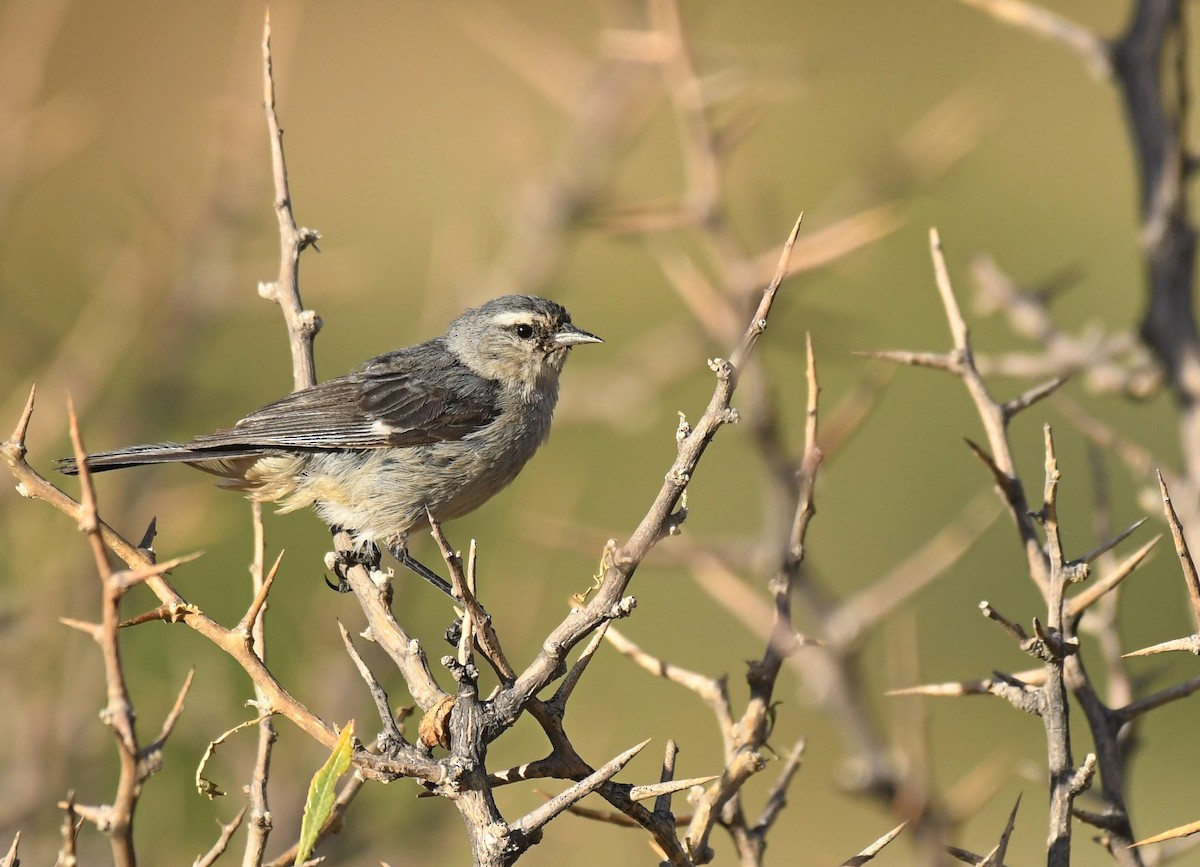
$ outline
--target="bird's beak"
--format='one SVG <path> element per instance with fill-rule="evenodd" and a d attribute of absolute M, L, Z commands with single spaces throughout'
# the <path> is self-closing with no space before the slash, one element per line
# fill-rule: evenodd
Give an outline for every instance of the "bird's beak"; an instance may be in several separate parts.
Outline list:
<path fill-rule="evenodd" d="M 568 348 L 578 345 L 590 343 L 604 343 L 602 339 L 571 324 L 565 324 L 554 336 L 554 342 L 557 347 Z"/>

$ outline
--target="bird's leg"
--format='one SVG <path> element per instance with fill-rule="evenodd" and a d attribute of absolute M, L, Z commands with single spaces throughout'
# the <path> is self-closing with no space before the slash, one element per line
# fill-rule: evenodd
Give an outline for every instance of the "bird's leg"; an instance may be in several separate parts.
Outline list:
<path fill-rule="evenodd" d="M 406 537 L 388 545 L 389 552 L 401 564 L 429 582 L 453 600 L 457 602 L 452 586 L 438 575 L 408 553 Z M 461 636 L 462 617 L 458 617 L 446 630 L 445 637 L 448 643 L 457 646 Z M 489 622 L 491 617 L 480 603 L 480 609 Z"/>
<path fill-rule="evenodd" d="M 452 586 L 429 568 L 408 554 L 406 538 L 388 545 L 389 553 L 402 565 L 430 583 L 452 599 L 455 599 Z"/>
<path fill-rule="evenodd" d="M 346 578 L 346 571 L 356 566 L 363 566 L 370 572 L 379 568 L 381 557 L 380 549 L 372 543 L 367 543 L 361 550 L 337 551 L 333 569 L 338 581 L 335 585 L 328 578 L 324 579 L 329 587 L 340 593 L 347 593 L 351 591 L 351 587 Z M 331 534 L 335 537 L 345 529 L 334 525 L 331 529 Z"/>

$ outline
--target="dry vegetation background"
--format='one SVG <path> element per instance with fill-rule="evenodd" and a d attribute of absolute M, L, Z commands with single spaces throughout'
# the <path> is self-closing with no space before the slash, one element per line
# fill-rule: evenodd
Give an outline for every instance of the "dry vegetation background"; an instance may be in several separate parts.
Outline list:
<path fill-rule="evenodd" d="M 959 681 L 1032 666 L 976 609 L 983 598 L 1023 625 L 1044 609 L 982 466 L 961 443 L 983 435 L 961 385 L 943 374 L 881 366 L 852 352 L 883 348 L 943 350 L 950 344 L 929 261 L 927 227 L 937 224 L 981 356 L 1032 348 L 971 304 L 971 257 L 984 252 L 1023 286 L 1069 286 L 1052 307 L 1066 333 L 1134 327 L 1143 306 L 1134 167 L 1116 93 L 1069 53 L 949 0 L 802 3 L 680 5 L 693 66 L 736 145 L 719 161 L 720 201 L 733 237 L 754 253 L 774 249 L 803 209 L 799 274 L 784 287 L 759 351 L 775 378 L 785 443 L 798 451 L 804 426 L 804 332 L 812 334 L 828 411 L 874 381 L 874 410 L 822 469 L 806 568 L 839 597 L 871 585 L 962 515 L 999 515 L 956 562 L 863 639 L 863 692 L 902 765 L 916 755 L 942 801 L 968 807 L 955 840 L 975 852 L 990 850 L 1019 792 L 1025 796 L 1007 863 L 1040 862 L 1045 849 L 1044 737 L 1039 722 L 992 697 L 945 701 L 882 697 L 885 690 L 923 681 Z M 457 546 L 480 542 L 482 596 L 515 659 L 530 658 L 572 594 L 589 586 L 604 539 L 628 536 L 672 461 L 678 409 L 698 417 L 713 384 L 704 359 L 729 348 L 706 333 L 677 291 L 690 256 L 708 268 L 706 243 L 687 227 L 640 233 L 696 182 L 664 76 L 644 69 L 633 81 L 605 82 L 637 4 L 275 2 L 275 66 L 298 221 L 322 231 L 321 251 L 302 260 L 304 298 L 326 321 L 316 346 L 319 377 L 338 375 L 368 356 L 430 337 L 465 306 L 513 289 L 552 295 L 608 344 L 572 359 L 553 439 L 513 486 L 482 511 L 445 528 Z M 0 426 L 15 423 L 33 380 L 41 398 L 29 435 L 30 462 L 43 469 L 68 450 L 63 394 L 70 391 L 91 448 L 176 438 L 226 423 L 290 389 L 290 361 L 278 311 L 254 290 L 277 271 L 277 240 L 261 95 L 258 4 L 7 0 L 0 20 Z M 95 719 L 105 698 L 99 657 L 89 639 L 58 624 L 59 617 L 95 619 L 99 593 L 86 545 L 69 520 L 8 492 L 0 505 L 0 840 L 21 829 L 26 863 L 51 863 L 58 844 L 58 799 L 104 800 L 115 770 L 110 734 Z M 735 697 L 744 697 L 743 661 L 761 654 L 762 639 L 724 609 L 680 555 L 695 544 L 736 546 L 757 535 L 774 511 L 750 430 L 724 428 L 690 489 L 686 531 L 651 555 L 632 587 L 639 609 L 620 629 L 648 649 L 704 674 L 728 673 Z M 155 623 L 123 635 L 140 719 L 153 730 L 190 666 L 197 670 L 193 695 L 139 813 L 138 841 L 145 864 L 187 863 L 235 812 L 253 737 L 231 743 L 209 770 L 231 795 L 210 804 L 190 782 L 206 742 L 247 716 L 248 681 L 235 665 L 188 631 Z M 163 557 L 206 550 L 175 582 L 212 616 L 233 622 L 248 602 L 249 508 L 198 474 L 170 467 L 102 477 L 99 488 L 103 516 L 134 539 L 156 514 Z M 328 535 L 312 515 L 267 518 L 269 550 L 287 549 L 268 620 L 272 670 L 327 719 L 369 721 L 373 709 L 343 651 L 333 617 L 355 629 L 362 617 L 352 597 L 332 595 L 321 580 Z M 773 863 L 838 864 L 896 824 L 878 802 L 847 791 L 862 771 L 790 667 L 781 675 L 773 746 L 783 755 L 801 737 L 808 749 L 767 855 Z M 677 740 L 681 778 L 718 771 L 721 746 L 707 710 L 686 690 L 654 680 L 605 645 L 571 705 L 575 745 L 597 763 L 648 737 L 654 745 L 629 767 L 640 783 L 657 779 L 661 745 Z M 368 788 L 330 853 L 335 863 L 463 864 L 469 855 L 455 810 L 404 782 Z M 1197 818 L 1193 707 L 1181 701 L 1146 720 L 1126 791 L 1140 837 Z M 1034 499 L 1040 495 L 1043 421 L 1057 432 L 1064 536 L 1075 555 L 1096 545 L 1094 456 L 1058 404 L 1043 402 L 1013 423 L 1014 453 Z M 1122 596 L 1121 642 L 1130 650 L 1193 631 L 1177 560 L 1163 543 Z M 531 864 L 654 863 L 642 833 L 562 816 L 525 860 Z M 1165 392 L 1140 402 L 1091 394 L 1081 376 L 1063 392 L 1173 466 L 1180 460 L 1176 407 Z M 282 720 L 271 802 L 279 841 L 295 836 L 305 782 L 324 752 Z M 1114 527 L 1153 515 L 1129 550 L 1163 529 L 1153 486 L 1102 454 Z M 435 656 L 448 605 L 407 574 L 399 580 L 397 610 Z M 1119 31 L 1127 0 L 1080 0 L 1046 5 L 1104 35 Z M 1135 661 L 1129 671 L 1145 692 L 1195 676 L 1195 660 L 1182 655 Z M 570 188 L 586 204 L 559 240 L 547 242 L 547 195 Z M 541 755 L 542 735 L 528 719 L 494 749 L 497 766 Z M 1074 864 L 1110 863 L 1083 827 L 1077 831 Z M 541 801 L 529 785 L 502 791 L 514 816 Z M 106 860 L 106 843 L 85 831 L 83 863 Z M 903 836 L 878 863 L 916 860 Z M 1017 395 L 1030 380 L 993 377 L 997 394 Z M 746 796 L 757 810 L 773 769 Z M 620 102 L 603 111 L 604 88 L 622 88 Z M 728 841 L 715 836 L 719 863 L 733 862 Z M 1080 725 L 1075 761 L 1091 749 Z M 766 568 L 739 577 L 763 588 Z"/>

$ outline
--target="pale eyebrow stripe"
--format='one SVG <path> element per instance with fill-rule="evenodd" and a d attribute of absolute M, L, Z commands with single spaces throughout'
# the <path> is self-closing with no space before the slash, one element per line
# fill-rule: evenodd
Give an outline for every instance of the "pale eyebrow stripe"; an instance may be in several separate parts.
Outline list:
<path fill-rule="evenodd" d="M 495 325 L 504 327 L 524 323 L 528 323 L 532 320 L 528 311 L 511 311 L 497 314 L 492 321 Z"/>

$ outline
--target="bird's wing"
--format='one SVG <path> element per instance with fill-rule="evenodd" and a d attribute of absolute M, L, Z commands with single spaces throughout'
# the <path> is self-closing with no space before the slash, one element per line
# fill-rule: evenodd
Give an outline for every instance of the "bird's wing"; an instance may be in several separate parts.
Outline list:
<path fill-rule="evenodd" d="M 233 427 L 197 437 L 183 446 L 194 450 L 243 449 L 247 452 L 272 449 L 322 450 L 408 446 L 461 439 L 491 423 L 499 414 L 497 383 L 474 374 L 445 349 L 439 340 L 384 355 L 369 361 L 353 373 L 292 394 L 246 416 Z"/>

